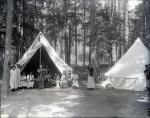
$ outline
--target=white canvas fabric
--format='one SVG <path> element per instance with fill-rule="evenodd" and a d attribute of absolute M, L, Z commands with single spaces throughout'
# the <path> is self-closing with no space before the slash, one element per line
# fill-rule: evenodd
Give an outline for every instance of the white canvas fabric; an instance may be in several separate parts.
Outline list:
<path fill-rule="evenodd" d="M 119 89 L 124 89 L 128 90 L 141 91 L 145 90 L 146 86 L 146 79 L 144 74 L 145 66 L 145 65 L 150 63 L 150 53 L 149 51 L 138 37 L 137 40 L 135 42 L 124 55 L 109 71 L 104 74 L 106 77 L 110 79 L 110 83 L 114 88 Z"/>
<path fill-rule="evenodd" d="M 42 32 L 40 32 L 30 47 L 23 56 L 17 63 L 18 65 L 19 63 L 21 67 L 21 71 L 23 70 L 32 57 L 38 49 L 42 46 L 44 46 L 44 47 L 46 50 L 49 56 L 52 60 L 53 62 L 56 66 L 60 72 L 61 73 L 63 73 L 63 71 L 72 71 L 72 68 L 69 66 L 62 60 L 51 46 L 47 40 L 46 39 Z"/>

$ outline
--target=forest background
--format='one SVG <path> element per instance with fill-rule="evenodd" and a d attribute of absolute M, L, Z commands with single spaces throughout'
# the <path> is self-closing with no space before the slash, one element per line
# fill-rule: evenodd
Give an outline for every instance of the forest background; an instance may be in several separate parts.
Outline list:
<path fill-rule="evenodd" d="M 89 63 L 93 63 L 95 67 L 99 74 L 104 72 L 122 57 L 123 54 L 125 53 L 138 37 L 140 37 L 148 48 L 150 44 L 148 38 L 145 38 L 148 33 L 144 32 L 149 26 L 150 19 L 145 22 L 146 13 L 148 13 L 147 5 L 149 1 L 147 0 L 144 1 L 140 0 L 7 0 L 0 0 L 0 65 L 1 74 L 0 78 L 2 78 L 3 71 L 4 56 L 4 52 L 6 48 L 5 42 L 7 33 L 6 25 L 7 23 L 7 13 L 8 1 L 12 1 L 13 10 L 12 14 L 12 31 L 7 29 L 12 32 L 10 49 L 11 47 L 10 61 L 10 65 L 16 63 L 22 56 L 32 43 L 40 31 L 43 32 L 49 42 L 59 55 L 59 56 L 65 60 L 67 64 L 82 71 Z M 131 8 L 136 4 L 136 7 Z"/>

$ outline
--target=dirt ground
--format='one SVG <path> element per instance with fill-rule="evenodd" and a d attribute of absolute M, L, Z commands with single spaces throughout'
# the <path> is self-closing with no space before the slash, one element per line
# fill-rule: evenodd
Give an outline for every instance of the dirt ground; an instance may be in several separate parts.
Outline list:
<path fill-rule="evenodd" d="M 3 104 L 2 102 L 1 109 L 1 117 L 3 118 L 7 118 L 7 117 L 11 118 L 16 117 L 20 118 L 33 117 L 105 117 L 118 118 L 122 117 L 133 118 L 148 118 L 148 112 L 147 110 L 149 105 L 150 105 L 146 99 L 146 93 L 144 92 L 135 92 L 118 90 L 106 89 L 108 90 L 100 89 L 91 90 L 83 89 L 74 89 L 70 88 L 64 89 L 52 88 L 50 89 L 46 89 L 40 90 L 36 89 L 30 90 L 20 90 L 16 92 L 11 94 Z"/>

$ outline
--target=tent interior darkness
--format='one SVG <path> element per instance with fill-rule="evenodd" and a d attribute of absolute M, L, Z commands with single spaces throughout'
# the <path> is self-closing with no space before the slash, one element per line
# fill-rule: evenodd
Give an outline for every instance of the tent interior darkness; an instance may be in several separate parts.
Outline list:
<path fill-rule="evenodd" d="M 28 74 L 32 72 L 32 73 L 36 79 L 37 75 L 37 69 L 39 68 L 40 62 L 40 48 L 39 48 L 32 57 L 28 63 L 25 67 L 21 74 L 26 73 L 24 74 Z M 42 46 L 41 49 L 41 63 L 43 66 L 44 69 L 46 67 L 51 74 L 52 75 L 56 73 L 59 73 L 60 74 L 59 70 L 57 68 L 49 56 L 45 48 Z"/>

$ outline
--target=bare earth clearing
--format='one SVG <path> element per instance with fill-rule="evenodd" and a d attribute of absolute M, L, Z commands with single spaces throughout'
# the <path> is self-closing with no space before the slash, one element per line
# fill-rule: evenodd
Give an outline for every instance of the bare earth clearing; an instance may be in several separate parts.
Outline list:
<path fill-rule="evenodd" d="M 136 117 L 143 118 L 148 118 L 148 116 L 147 109 L 149 104 L 147 103 L 145 94 L 147 93 L 143 92 L 133 92 L 129 91 L 113 90 L 108 89 L 110 90 L 97 89 L 93 90 L 79 89 L 71 89 L 73 88 L 62 89 L 50 88 L 52 89 L 47 89 L 39 90 L 35 89 L 31 90 L 20 90 L 17 92 L 10 95 L 7 99 L 1 106 L 1 113 L 2 118 L 8 117 L 12 118 L 13 117 L 22 117 L 20 118 L 29 117 L 119 117 L 117 118 L 123 117 L 127 117 L 132 118 Z"/>

